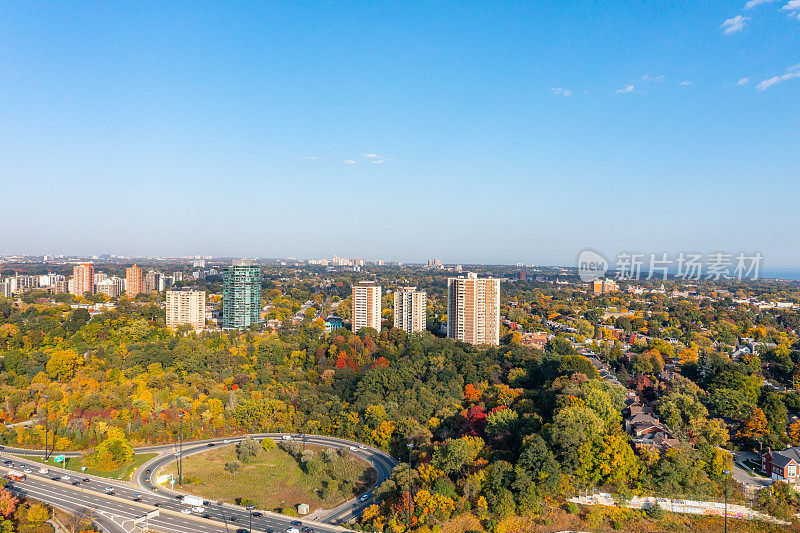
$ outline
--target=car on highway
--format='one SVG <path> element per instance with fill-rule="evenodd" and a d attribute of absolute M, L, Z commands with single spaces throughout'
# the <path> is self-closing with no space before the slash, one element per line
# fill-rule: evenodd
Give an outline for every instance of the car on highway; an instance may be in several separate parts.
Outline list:
<path fill-rule="evenodd" d="M 314 533 L 314 529 L 312 527 L 306 526 L 301 528 L 301 532 L 304 533 Z"/>
<path fill-rule="evenodd" d="M 45 474 L 49 473 L 49 470 L 46 468 L 43 467 L 38 470 L 38 472 L 41 474 Z"/>
<path fill-rule="evenodd" d="M 68 475 L 63 475 L 62 478 L 62 480 L 67 481 L 71 479 L 72 478 Z"/>
<path fill-rule="evenodd" d="M 350 446 L 349 449 L 350 451 L 355 452 L 357 451 L 357 448 L 354 446 Z"/>
<path fill-rule="evenodd" d="M 27 468 L 22 471 L 27 474 L 28 474 L 32 473 L 32 469 L 28 468 Z"/>
<path fill-rule="evenodd" d="M 300 521 L 295 520 L 290 522 L 290 524 L 293 526 L 300 526 L 303 524 Z"/>
<path fill-rule="evenodd" d="M 72 482 L 71 485 L 75 486 L 79 486 L 80 484 L 80 482 L 76 480 Z"/>
<path fill-rule="evenodd" d="M 239 519 L 239 517 L 235 515 L 233 515 L 229 517 L 229 521 L 232 522 L 238 521 Z"/>
<path fill-rule="evenodd" d="M 357 446 L 360 447 L 358 448 L 363 450 L 368 448 L 366 447 L 368 446 L 366 446 L 362 444 L 362 445 Z"/>
<path fill-rule="evenodd" d="M 210 519 L 213 517 L 209 514 L 207 513 L 202 515 L 202 518 L 206 519 Z"/>
<path fill-rule="evenodd" d="M 209 442 L 207 445 L 207 447 L 212 447 L 216 446 L 216 443 L 212 442 Z"/>
<path fill-rule="evenodd" d="M 9 460 L 5 460 L 7 461 L 4 461 L 4 465 L 7 465 L 8 466 L 13 464 L 13 461 Z"/>
<path fill-rule="evenodd" d="M 300 533 L 299 529 L 295 527 L 289 527 L 288 529 L 287 527 L 286 533 Z"/>
<path fill-rule="evenodd" d="M 51 480 L 56 481 L 60 481 L 61 478 L 58 476 L 53 476 L 52 478 L 51 476 Z"/>
<path fill-rule="evenodd" d="M 262 513 L 258 511 L 253 511 L 251 514 L 251 516 L 255 518 L 259 518 L 263 517 L 263 513 Z"/>
<path fill-rule="evenodd" d="M 370 496 L 367 494 L 363 494 L 357 499 L 361 502 L 364 502 L 368 500 Z"/>
<path fill-rule="evenodd" d="M 88 478 L 84 478 L 81 480 L 85 483 L 86 483 L 90 482 L 90 479 Z"/>
<path fill-rule="evenodd" d="M 240 528 L 236 530 L 236 533 L 250 533 L 250 531 L 248 529 L 244 528 Z"/>
<path fill-rule="evenodd" d="M 155 507 L 163 507 L 163 503 L 159 502 L 157 502 L 153 504 Z"/>
<path fill-rule="evenodd" d="M 265 533 L 276 533 L 274 528 L 272 527 L 268 527 L 264 529 Z"/>
<path fill-rule="evenodd" d="M 186 508 L 186 509 L 181 510 L 180 512 L 184 514 L 191 514 L 191 509 Z"/>
<path fill-rule="evenodd" d="M 108 494 L 113 494 L 115 490 L 114 487 L 110 486 L 108 486 L 107 488 L 106 486 L 105 492 Z"/>
<path fill-rule="evenodd" d="M 283 435 L 282 438 L 284 440 L 293 440 L 293 437 L 290 435 Z"/>
<path fill-rule="evenodd" d="M 227 444 L 231 441 L 227 439 L 224 439 L 223 442 L 225 444 Z"/>

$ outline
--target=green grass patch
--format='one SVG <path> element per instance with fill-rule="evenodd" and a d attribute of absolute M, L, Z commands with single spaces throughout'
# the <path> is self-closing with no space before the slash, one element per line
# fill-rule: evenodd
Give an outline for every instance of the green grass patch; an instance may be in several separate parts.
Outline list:
<path fill-rule="evenodd" d="M 303 468 L 296 458 L 280 448 L 266 450 L 260 449 L 257 456 L 248 460 L 234 473 L 226 471 L 225 464 L 236 460 L 236 446 L 216 447 L 183 459 L 183 485 L 181 490 L 209 499 L 231 503 L 240 503 L 244 500 L 253 500 L 258 508 L 268 510 L 293 509 L 298 503 L 308 503 L 312 511 L 319 508 L 330 509 L 363 491 L 370 484 L 370 468 L 350 454 L 338 455 L 330 462 L 323 460 L 322 447 L 310 446 L 306 448 L 315 452 L 313 465 Z M 160 473 L 177 475 L 177 465 L 173 462 Z"/>
<path fill-rule="evenodd" d="M 120 480 L 129 480 L 132 473 L 140 466 L 147 461 L 157 456 L 157 453 L 144 453 L 140 454 L 135 454 L 131 462 L 116 469 L 107 471 L 89 468 L 84 472 L 87 474 L 102 477 Z M 65 458 L 65 463 L 55 463 L 52 457 L 47 461 L 42 457 L 18 456 L 21 458 L 77 472 L 82 473 L 83 461 L 83 457 L 69 457 Z"/>
<path fill-rule="evenodd" d="M 763 473 L 761 469 L 761 464 L 754 461 L 747 459 L 742 463 L 752 470 L 755 475 L 765 478 L 769 477 Z"/>

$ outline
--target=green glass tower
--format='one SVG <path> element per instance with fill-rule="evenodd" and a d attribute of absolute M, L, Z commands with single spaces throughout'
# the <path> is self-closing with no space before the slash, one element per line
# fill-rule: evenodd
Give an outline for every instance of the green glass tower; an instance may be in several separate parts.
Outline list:
<path fill-rule="evenodd" d="M 258 323 L 259 319 L 261 299 L 261 274 L 260 267 L 247 260 L 242 260 L 233 262 L 223 273 L 223 328 L 244 328 Z"/>

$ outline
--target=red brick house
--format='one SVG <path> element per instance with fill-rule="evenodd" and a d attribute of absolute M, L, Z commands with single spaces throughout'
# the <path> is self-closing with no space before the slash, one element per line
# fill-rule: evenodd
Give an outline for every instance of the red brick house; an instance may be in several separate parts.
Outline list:
<path fill-rule="evenodd" d="M 772 450 L 768 448 L 766 453 L 763 454 L 761 459 L 762 465 L 762 471 L 771 475 L 772 480 L 780 480 L 795 483 L 800 481 L 800 447 L 793 447 L 782 450 Z"/>

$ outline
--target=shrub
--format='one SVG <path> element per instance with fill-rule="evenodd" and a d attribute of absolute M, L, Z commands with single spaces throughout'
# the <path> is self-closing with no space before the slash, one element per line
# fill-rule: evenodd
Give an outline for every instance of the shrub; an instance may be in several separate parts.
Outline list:
<path fill-rule="evenodd" d="M 577 514 L 579 511 L 579 509 L 575 503 L 570 502 L 566 507 L 566 512 L 570 514 Z"/>
<path fill-rule="evenodd" d="M 260 443 L 262 448 L 266 451 L 273 449 L 277 446 L 274 440 L 270 438 L 265 438 Z"/>
<path fill-rule="evenodd" d="M 258 455 L 260 448 L 258 444 L 254 439 L 248 437 L 236 445 L 236 449 L 237 459 L 242 462 L 246 462 L 250 459 Z"/>
<path fill-rule="evenodd" d="M 664 518 L 664 511 L 662 507 L 655 501 L 651 506 L 645 509 L 645 513 L 647 517 L 658 520 Z"/>
<path fill-rule="evenodd" d="M 242 463 L 238 460 L 234 460 L 234 461 L 227 462 L 224 466 L 224 468 L 227 472 L 234 473 L 238 472 L 241 468 L 242 467 Z"/>
<path fill-rule="evenodd" d="M 297 511 L 293 508 L 282 508 L 280 512 L 285 515 L 294 517 L 298 516 L 298 515 Z"/>

